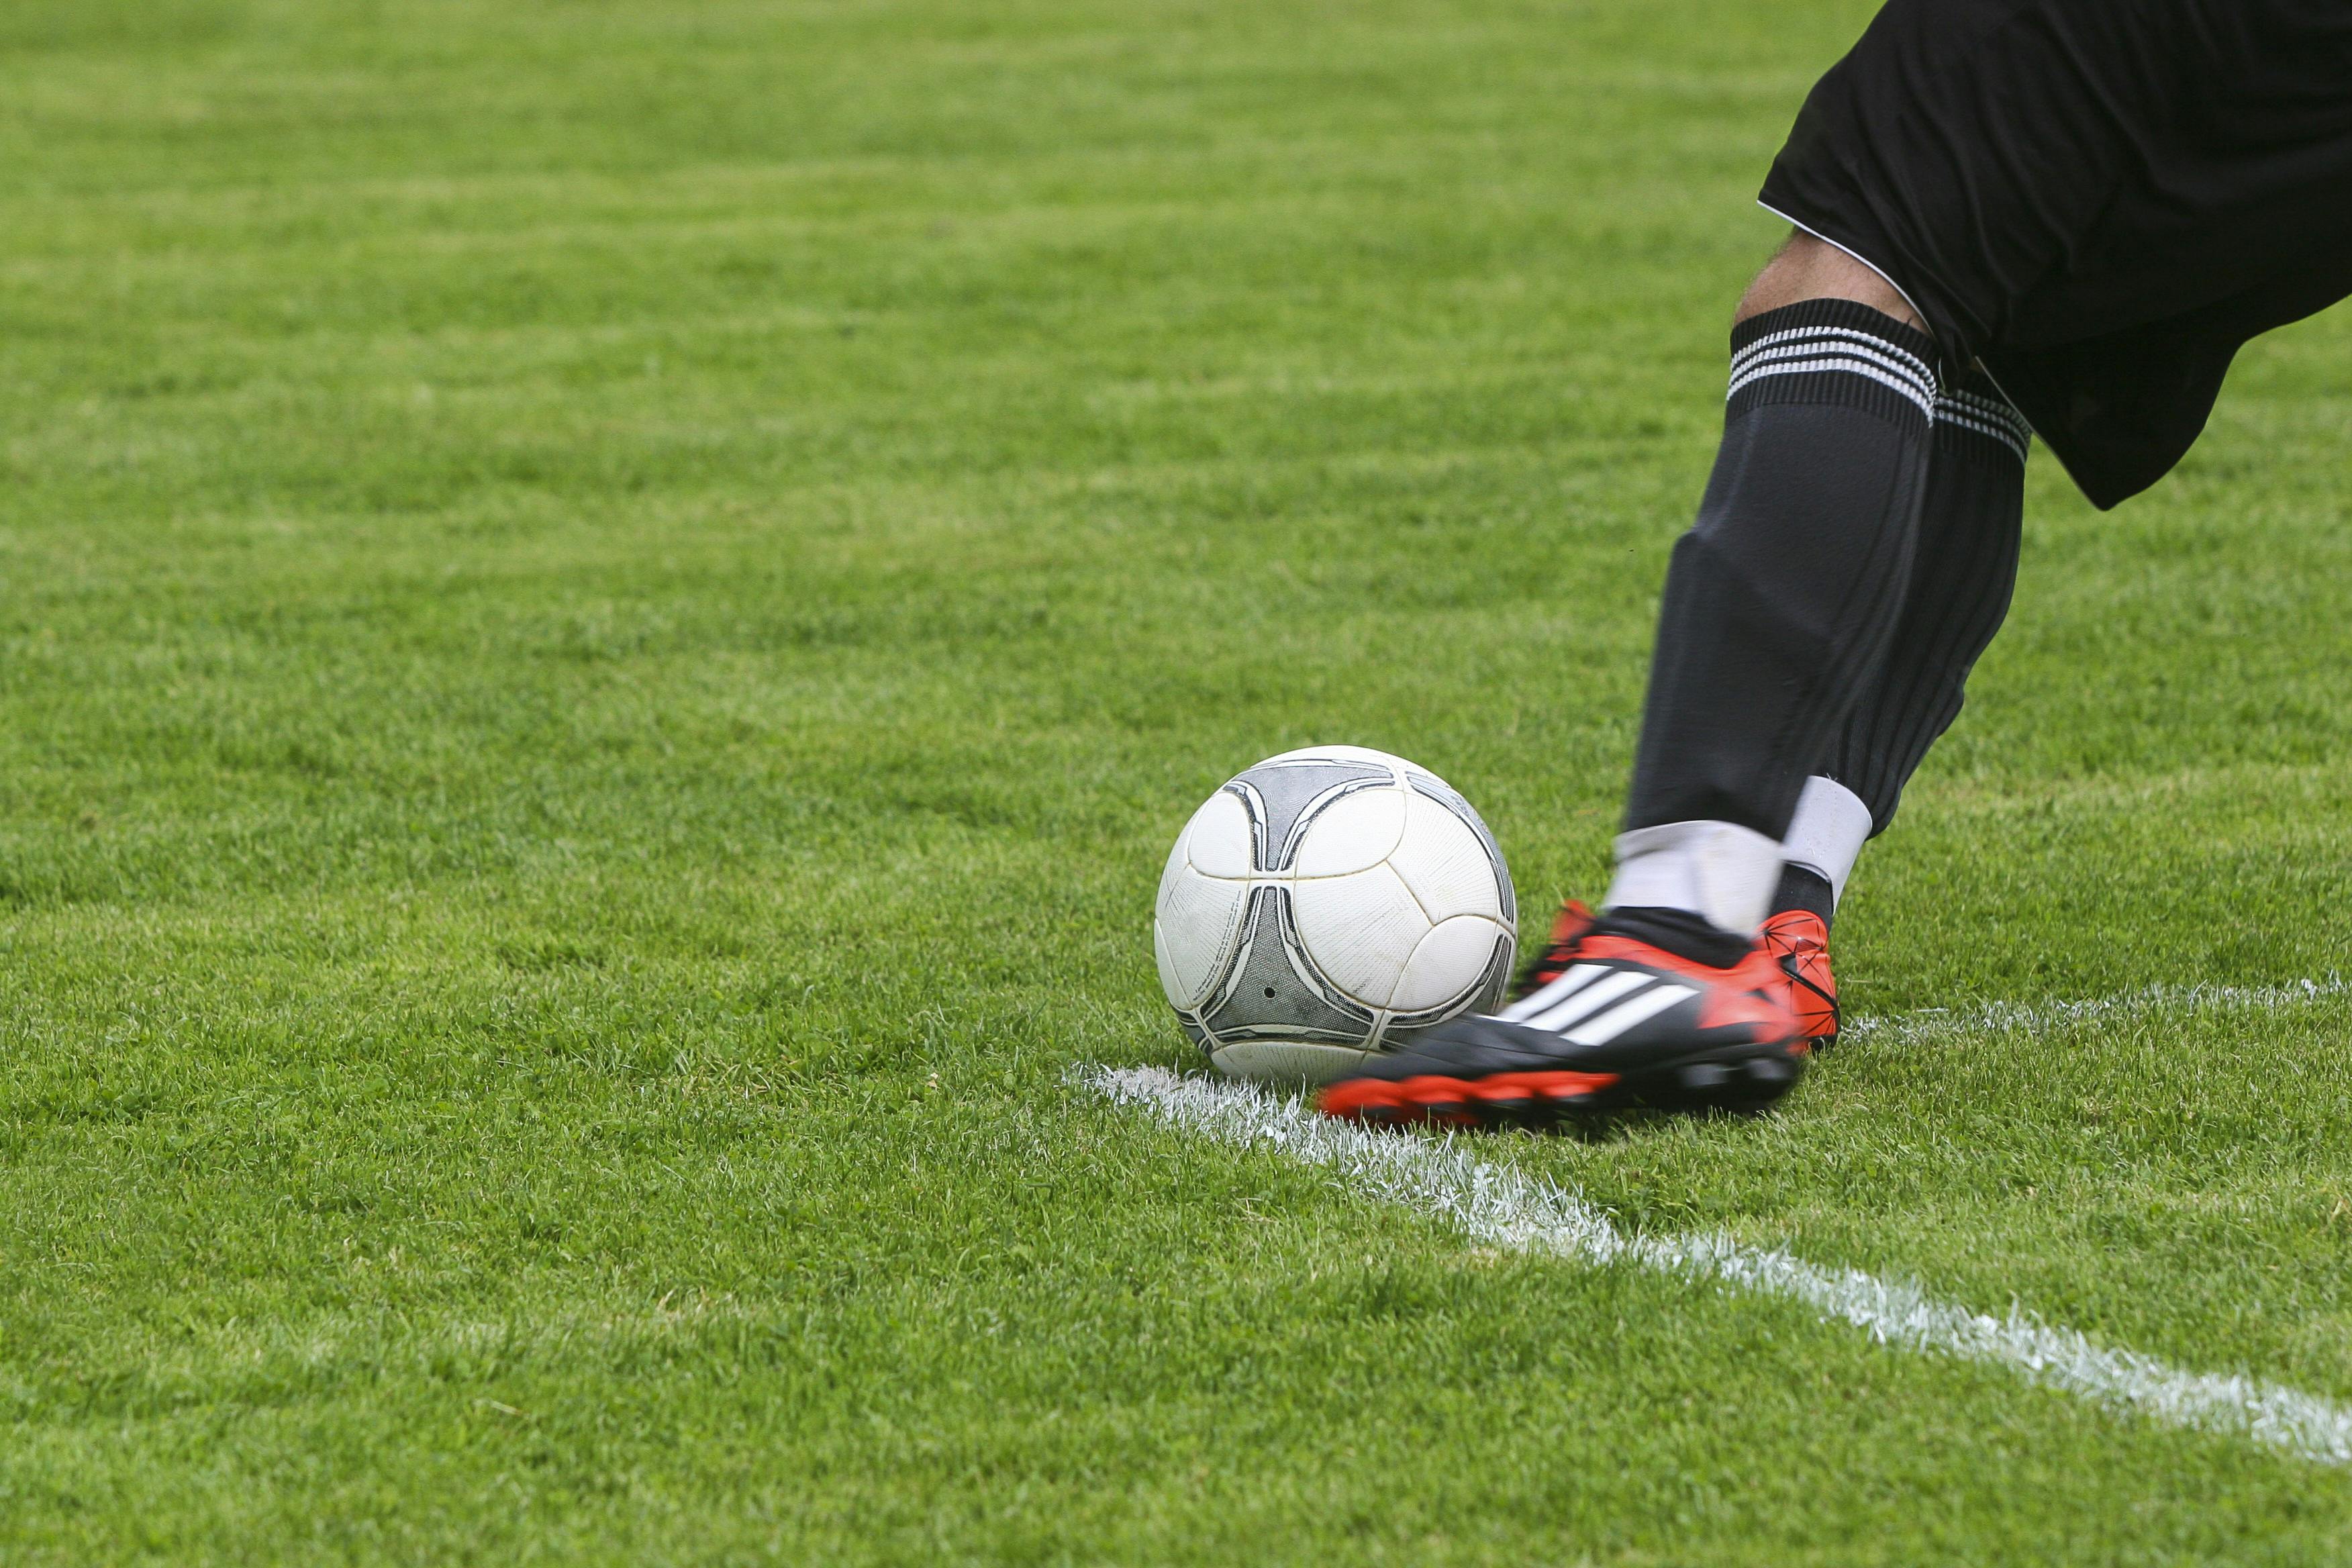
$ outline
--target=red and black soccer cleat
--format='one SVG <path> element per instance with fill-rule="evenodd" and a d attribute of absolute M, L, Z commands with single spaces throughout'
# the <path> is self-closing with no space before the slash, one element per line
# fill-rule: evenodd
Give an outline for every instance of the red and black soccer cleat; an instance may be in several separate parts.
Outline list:
<path fill-rule="evenodd" d="M 1552 942 L 1522 982 L 1518 996 L 1496 1016 L 1465 1017 L 1430 1028 L 1321 1090 L 1317 1104 L 1328 1115 L 1381 1123 L 1430 1121 L 1460 1126 L 1542 1125 L 1560 1117 L 1643 1107 L 1675 1110 L 1758 1111 L 1778 1101 L 1801 1075 L 1809 1050 L 1804 1032 L 1786 1002 L 1790 982 L 1759 942 L 1722 968 L 1672 953 L 1571 904 L 1562 913 Z"/>
<path fill-rule="evenodd" d="M 1811 1049 L 1820 1050 L 1836 1043 L 1841 1017 L 1828 952 L 1828 929 L 1820 917 L 1805 910 L 1790 910 L 1774 915 L 1765 922 L 1759 934 L 1759 946 L 1776 962 L 1785 978 L 1785 998 Z"/>

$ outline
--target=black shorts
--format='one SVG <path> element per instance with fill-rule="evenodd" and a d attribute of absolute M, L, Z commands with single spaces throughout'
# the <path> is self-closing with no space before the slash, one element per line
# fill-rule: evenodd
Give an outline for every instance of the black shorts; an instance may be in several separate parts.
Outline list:
<path fill-rule="evenodd" d="M 2200 433 L 2231 358 L 2245 340 L 2352 294 L 2352 0 L 1889 0 L 1850 54 L 1814 87 L 1761 191 L 1763 205 L 1876 268 L 1907 296 L 1955 366 L 1980 361 L 2094 502 L 2105 508 L 2156 482 Z"/>

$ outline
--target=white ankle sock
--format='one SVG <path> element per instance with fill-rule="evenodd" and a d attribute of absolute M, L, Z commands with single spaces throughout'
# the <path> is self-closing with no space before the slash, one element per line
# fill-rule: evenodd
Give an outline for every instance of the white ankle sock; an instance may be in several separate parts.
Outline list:
<path fill-rule="evenodd" d="M 1618 867 L 1603 907 L 1666 907 L 1696 913 L 1721 930 L 1752 938 L 1764 920 L 1782 867 L 1782 846 L 1763 834 L 1727 822 L 1701 820 L 1662 825 L 1624 833 L 1615 840 Z"/>
<path fill-rule="evenodd" d="M 1831 884 L 1833 901 L 1841 896 L 1856 859 L 1871 834 L 1872 816 L 1869 807 L 1847 787 L 1824 776 L 1815 775 L 1807 779 L 1794 817 L 1780 849 L 1788 862 L 1816 872 Z"/>

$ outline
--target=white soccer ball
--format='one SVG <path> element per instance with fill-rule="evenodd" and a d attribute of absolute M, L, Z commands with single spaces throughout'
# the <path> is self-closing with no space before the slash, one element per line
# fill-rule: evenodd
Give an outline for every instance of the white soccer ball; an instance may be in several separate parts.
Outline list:
<path fill-rule="evenodd" d="M 1516 900 L 1503 857 L 1476 812 L 1444 781 L 1404 759 L 1359 747 L 1328 746 L 1285 752 L 1236 775 L 1197 811 L 1178 838 L 1159 886 L 1154 925 L 1155 955 L 1165 993 L 1185 1029 L 1221 1070 L 1236 1077 L 1325 1083 L 1417 1029 L 1497 1003 L 1516 949 Z"/>

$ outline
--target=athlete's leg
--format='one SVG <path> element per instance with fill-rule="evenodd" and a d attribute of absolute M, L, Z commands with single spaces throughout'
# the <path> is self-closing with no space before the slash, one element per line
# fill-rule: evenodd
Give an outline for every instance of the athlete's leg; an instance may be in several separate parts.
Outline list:
<path fill-rule="evenodd" d="M 1911 568 L 1937 395 L 1933 344 L 1885 279 L 1815 240 L 1790 245 L 1750 289 L 1736 324 L 1724 438 L 1694 527 L 1676 546 L 1668 575 L 1617 877 L 1597 921 L 1573 906 L 1502 1011 L 1448 1021 L 1366 1061 L 1319 1096 L 1326 1113 L 1381 1121 L 1511 1121 L 1622 1105 L 1756 1110 L 1777 1101 L 1800 1077 L 1815 1030 L 1792 1006 L 1794 978 L 1756 938 L 1782 868 L 1781 843 L 1801 790 L 1863 686 L 1880 665 Z"/>
<path fill-rule="evenodd" d="M 1889 826 L 1909 777 L 1960 710 L 1967 677 L 2007 614 L 2021 544 L 2027 426 L 1988 378 L 1973 372 L 1948 385 L 1937 400 L 1929 484 L 1905 604 L 1882 664 L 1841 726 L 1815 777 L 1808 779 L 1783 847 L 1787 860 L 1773 910 L 1806 910 L 1821 917 L 1825 928 L 1864 843 Z"/>
<path fill-rule="evenodd" d="M 1746 289 L 1735 311 L 1735 325 L 1765 312 L 1812 300 L 1835 299 L 1865 305 L 1918 331 L 1925 328 L 1908 301 L 1884 276 L 1852 255 L 1801 231 L 1785 242 Z"/>
<path fill-rule="evenodd" d="M 1781 847 L 1805 783 L 1885 658 L 1910 577 L 1927 479 L 1937 387 L 1934 347 L 1897 290 L 1875 271 L 1824 243 L 1801 235 L 1786 246 L 1746 292 L 1736 322 L 1725 436 L 1695 524 L 1674 551 L 1607 920 L 1650 942 L 1717 963 L 1745 949 L 1765 916 L 1781 873 Z"/>

